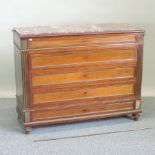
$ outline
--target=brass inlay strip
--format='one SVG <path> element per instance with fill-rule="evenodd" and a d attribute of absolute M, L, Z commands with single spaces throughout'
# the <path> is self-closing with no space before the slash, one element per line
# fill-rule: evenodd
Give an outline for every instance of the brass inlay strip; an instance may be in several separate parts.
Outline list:
<path fill-rule="evenodd" d="M 141 101 L 140 100 L 136 100 L 136 109 L 140 109 L 141 107 Z"/>

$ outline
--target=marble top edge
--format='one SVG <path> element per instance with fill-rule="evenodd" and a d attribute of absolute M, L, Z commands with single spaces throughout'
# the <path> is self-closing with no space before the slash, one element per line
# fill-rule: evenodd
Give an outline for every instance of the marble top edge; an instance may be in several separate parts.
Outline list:
<path fill-rule="evenodd" d="M 124 32 L 122 31 L 129 32 L 140 32 L 144 32 L 144 29 L 134 25 L 128 24 L 113 24 L 107 23 L 105 24 L 93 24 L 77 25 L 73 25 L 55 26 L 46 26 L 28 27 L 24 27 L 14 28 L 13 31 L 16 31 L 21 37 L 32 36 L 38 36 L 42 35 L 44 36 L 49 35 L 47 36 L 52 35 L 50 36 L 55 35 L 65 34 L 67 35 L 71 34 L 94 33 L 98 33 L 102 32 L 109 33 Z"/>

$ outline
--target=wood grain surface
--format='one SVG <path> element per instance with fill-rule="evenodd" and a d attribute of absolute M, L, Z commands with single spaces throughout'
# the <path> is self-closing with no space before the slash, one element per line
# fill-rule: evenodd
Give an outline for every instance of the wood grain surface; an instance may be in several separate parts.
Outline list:
<path fill-rule="evenodd" d="M 68 107 L 60 109 L 49 110 L 45 111 L 33 112 L 33 116 L 32 114 L 33 120 L 38 119 L 47 119 L 51 118 L 51 119 L 64 117 L 68 116 L 69 117 L 78 115 L 82 115 L 85 114 L 90 115 L 94 113 L 101 112 L 109 112 L 115 111 L 113 112 L 120 110 L 132 110 L 133 108 L 133 102 L 127 102 L 123 103 L 107 104 L 93 104 L 82 106 Z"/>
<path fill-rule="evenodd" d="M 64 91 L 60 92 L 42 93 L 38 93 L 33 95 L 33 100 L 34 104 L 40 103 L 41 102 L 45 103 L 51 101 L 55 101 L 68 100 L 82 98 L 91 98 L 96 97 L 107 96 L 122 95 L 133 94 L 133 90 L 134 88 L 133 84 L 126 84 L 128 85 L 124 85 L 110 86 L 92 89 L 85 89 L 79 90 L 79 89 L 72 91 Z"/>
<path fill-rule="evenodd" d="M 34 39 L 29 40 L 29 47 L 30 49 L 41 48 L 57 47 L 64 46 L 83 46 L 81 45 L 89 46 L 99 44 L 115 42 L 135 42 L 136 40 L 135 35 L 133 34 L 102 34 L 104 35 L 96 34 L 98 35 L 94 34 L 96 35 L 88 35 L 72 36 L 68 37 L 64 36 L 58 37 L 36 38 L 32 38 Z"/>
<path fill-rule="evenodd" d="M 35 85 L 40 85 L 55 84 L 68 83 L 84 81 L 91 81 L 107 79 L 128 78 L 134 77 L 134 68 L 118 68 L 114 69 L 108 69 L 99 71 L 83 72 L 70 73 L 56 74 L 50 74 L 44 75 L 32 76 L 32 84 Z"/>
<path fill-rule="evenodd" d="M 33 55 L 31 58 L 32 63 L 32 67 L 35 67 L 40 66 L 38 67 L 45 66 L 60 65 L 71 64 L 86 63 L 90 63 L 106 61 L 112 61 L 130 60 L 135 59 L 135 54 L 134 50 L 104 50 L 102 51 L 94 52 L 87 54 L 89 53 L 84 53 L 80 54 L 80 53 L 61 55 L 55 56 L 57 55 L 47 55 L 41 56 L 41 53 L 39 56 L 34 54 Z"/>

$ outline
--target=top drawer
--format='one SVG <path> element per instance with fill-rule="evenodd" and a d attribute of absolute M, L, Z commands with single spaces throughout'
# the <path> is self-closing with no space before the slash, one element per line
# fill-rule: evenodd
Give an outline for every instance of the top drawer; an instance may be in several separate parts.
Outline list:
<path fill-rule="evenodd" d="M 136 38 L 135 34 L 131 34 L 133 33 L 129 34 L 95 34 L 88 35 L 70 36 L 59 36 L 51 37 L 37 38 L 29 39 L 29 47 L 30 49 L 47 48 L 53 48 L 69 46 L 88 46 L 101 45 L 107 43 L 124 42 L 136 42 Z"/>

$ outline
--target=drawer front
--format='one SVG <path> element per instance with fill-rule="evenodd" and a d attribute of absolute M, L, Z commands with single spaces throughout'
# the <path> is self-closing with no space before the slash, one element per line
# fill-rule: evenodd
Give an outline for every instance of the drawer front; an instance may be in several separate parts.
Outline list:
<path fill-rule="evenodd" d="M 54 109 L 43 111 L 37 111 L 32 113 L 32 119 L 35 120 L 48 119 L 52 119 L 68 117 L 74 117 L 78 116 L 91 115 L 99 113 L 116 112 L 121 110 L 121 111 L 125 110 L 123 111 L 129 110 L 133 110 L 134 106 L 134 104 L 131 100 L 130 102 L 116 103 L 104 104 L 100 103 L 96 104 L 91 104 L 79 106 L 76 105 L 72 107 L 68 107 L 64 108 L 58 107 Z"/>
<path fill-rule="evenodd" d="M 43 48 L 54 48 L 68 46 L 85 46 L 98 45 L 106 43 L 125 42 L 135 42 L 136 40 L 135 34 L 101 34 L 99 35 L 91 35 L 67 36 L 51 37 L 41 38 L 37 38 L 29 39 L 29 47 L 30 49 Z"/>
<path fill-rule="evenodd" d="M 108 69 L 106 69 L 98 71 L 91 71 L 67 73 L 66 74 L 64 73 L 41 75 L 33 75 L 32 78 L 32 85 L 35 86 L 39 85 L 56 84 L 70 83 L 79 82 L 85 82 L 99 80 L 118 79 L 133 78 L 134 76 L 134 68 L 132 67 L 128 67 L 124 68 Z"/>
<path fill-rule="evenodd" d="M 121 84 L 123 85 L 106 86 L 102 86 L 95 88 L 79 89 L 73 90 L 69 89 L 65 91 L 60 91 L 60 90 L 55 92 L 41 93 L 34 93 L 33 96 L 33 104 L 38 104 L 42 103 L 45 104 L 49 102 L 63 101 L 72 100 L 80 99 L 85 98 L 105 97 L 110 96 L 129 95 L 134 94 L 134 84 Z"/>
<path fill-rule="evenodd" d="M 78 52 L 74 53 L 67 53 L 66 51 L 66 54 L 53 54 L 49 53 L 39 54 L 30 54 L 30 56 L 32 68 L 45 67 L 65 65 L 74 65 L 96 63 L 107 62 L 120 61 L 131 60 L 135 60 L 136 58 L 136 54 L 135 49 L 108 49 L 98 50 L 96 49 L 95 53 L 94 51 L 79 53 Z"/>

